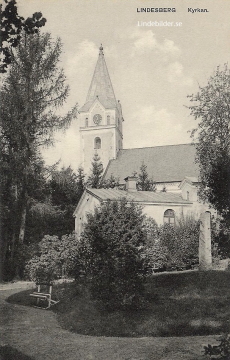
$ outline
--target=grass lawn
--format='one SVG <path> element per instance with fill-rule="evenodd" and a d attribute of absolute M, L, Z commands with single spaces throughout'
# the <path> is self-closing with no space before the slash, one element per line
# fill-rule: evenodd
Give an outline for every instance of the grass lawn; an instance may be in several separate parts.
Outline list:
<path fill-rule="evenodd" d="M 146 306 L 143 310 L 129 311 L 120 311 L 108 312 L 104 310 L 102 306 L 92 300 L 87 290 L 76 282 L 63 284 L 58 285 L 54 290 L 54 296 L 58 296 L 61 301 L 52 308 L 57 314 L 59 323 L 64 328 L 73 332 L 80 334 L 99 336 L 115 336 L 138 337 L 146 336 L 163 337 L 219 334 L 222 332 L 230 332 L 230 272 L 216 271 L 203 272 L 191 271 L 191 272 L 159 274 L 149 278 L 146 287 Z M 31 299 L 27 295 L 32 291 L 25 291 L 13 295 L 7 300 L 10 302 L 31 306 Z"/>

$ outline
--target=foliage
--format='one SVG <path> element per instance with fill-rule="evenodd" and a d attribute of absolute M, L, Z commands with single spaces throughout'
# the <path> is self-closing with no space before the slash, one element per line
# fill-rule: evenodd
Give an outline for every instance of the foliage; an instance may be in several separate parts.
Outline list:
<path fill-rule="evenodd" d="M 96 208 L 94 214 L 87 214 L 87 221 L 82 236 L 82 240 L 88 247 L 88 252 L 85 254 L 86 258 L 86 266 L 85 271 L 86 275 L 90 281 L 92 295 L 94 299 L 101 300 L 107 308 L 111 309 L 134 305 L 139 300 L 142 293 L 144 264 L 141 254 L 146 238 L 146 233 L 143 227 L 143 223 L 144 217 L 140 208 L 133 203 L 128 203 L 124 198 L 119 201 L 108 201 L 100 207 Z"/>
<path fill-rule="evenodd" d="M 100 187 L 104 188 L 108 188 L 112 189 L 115 188 L 119 188 L 119 179 L 118 177 L 114 177 L 114 176 L 115 175 L 111 174 L 110 178 L 106 180 L 101 181 L 100 186 Z"/>
<path fill-rule="evenodd" d="M 189 268 L 193 265 L 198 263 L 199 234 L 200 227 L 200 223 L 191 217 L 181 217 L 177 223 L 174 227 L 168 224 L 164 224 L 160 229 L 159 235 L 160 241 L 163 247 L 167 247 L 168 251 L 167 257 L 168 257 L 167 267 L 174 269 L 178 269 Z"/>
<path fill-rule="evenodd" d="M 212 255 L 216 257 L 216 258 L 223 259 L 225 259 L 230 258 L 230 228 L 226 226 L 225 220 L 224 222 L 223 219 L 217 218 L 212 218 L 211 225 L 212 225 L 211 229 L 212 243 L 213 249 L 215 249 L 215 254 Z"/>
<path fill-rule="evenodd" d="M 78 201 L 79 201 L 85 189 L 85 176 L 84 171 L 82 167 L 79 167 L 77 170 L 77 185 L 78 191 L 77 189 L 78 193 Z"/>
<path fill-rule="evenodd" d="M 23 30 L 28 34 L 32 34 L 37 33 L 39 28 L 45 25 L 46 19 L 42 17 L 41 12 L 37 12 L 32 15 L 32 17 L 29 17 L 25 20 L 23 17 L 19 16 L 15 0 L 4 0 L 5 4 L 4 10 L 2 3 L 0 6 L 1 20 L 0 35 L 1 59 L 0 72 L 4 74 L 7 70 L 7 66 L 11 63 L 11 48 L 17 47 L 21 38 L 21 34 Z"/>
<path fill-rule="evenodd" d="M 24 255 L 21 250 L 23 242 L 19 241 L 20 227 L 22 220 L 22 210 L 23 206 L 22 195 L 22 188 L 20 182 L 16 177 L 9 161 L 5 159 L 3 153 L 3 158 L 1 158 L 2 171 L 0 180 L 1 186 L 1 203 L 2 207 L 1 218 L 2 223 L 1 234 L 1 239 L 3 243 L 1 255 L 3 256 L 2 263 L 4 262 L 6 268 L 4 273 L 8 277 L 11 273 L 13 277 L 14 272 L 20 264 L 17 274 L 19 276 L 22 261 L 18 261 L 19 255 Z M 38 223 L 30 221 L 34 216 L 36 205 L 43 205 L 46 200 L 46 169 L 43 160 L 39 157 L 34 156 L 27 177 L 27 191 L 26 208 L 29 212 L 27 218 L 27 226 L 25 230 L 27 239 L 31 231 L 36 230 Z M 47 211 L 45 211 L 46 219 L 51 219 Z M 32 236 L 34 239 L 39 233 L 35 231 Z"/>
<path fill-rule="evenodd" d="M 72 274 L 73 270 L 76 266 L 76 261 L 78 258 L 78 250 L 79 246 L 78 242 L 74 233 L 69 235 L 64 235 L 61 239 L 55 236 L 46 235 L 38 245 L 38 250 L 36 254 L 27 262 L 26 269 L 27 276 L 32 280 L 36 281 L 49 282 L 61 277 Z"/>
<path fill-rule="evenodd" d="M 103 165 L 101 161 L 100 156 L 96 153 L 95 152 L 93 159 L 92 164 L 91 162 L 92 167 L 91 169 L 91 173 L 87 181 L 87 186 L 91 187 L 92 188 L 99 188 L 100 186 L 103 170 Z"/>
<path fill-rule="evenodd" d="M 144 250 L 144 258 L 146 262 L 146 264 L 151 274 L 154 269 L 164 269 L 168 261 L 168 250 L 167 246 L 163 246 L 162 242 L 159 237 L 159 228 L 156 222 L 151 218 L 146 218 L 144 222 L 145 229 L 147 234 L 147 239 L 146 244 Z"/>
<path fill-rule="evenodd" d="M 193 104 L 189 108 L 191 113 L 196 119 L 200 121 L 197 128 L 192 130 L 191 135 L 195 143 L 197 154 L 197 159 L 200 169 L 200 178 L 201 182 L 200 191 L 200 195 L 202 199 L 208 201 L 218 212 L 222 216 L 229 228 L 230 222 L 230 140 L 230 109 L 229 105 L 230 91 L 230 71 L 226 63 L 223 68 L 218 67 L 213 76 L 211 76 L 206 86 L 200 88 L 199 92 L 190 96 L 190 100 Z"/>
<path fill-rule="evenodd" d="M 209 355 L 210 359 L 215 360 L 229 360 L 230 358 L 230 337 L 228 334 L 224 334 L 217 340 L 221 343 L 218 345 L 211 346 L 213 345 L 208 344 L 208 346 L 204 346 L 205 354 L 205 355 Z"/>
<path fill-rule="evenodd" d="M 43 34 L 37 33 L 28 35 L 23 30 L 18 46 L 12 50 L 11 65 L 3 83 L 1 94 L 2 103 L 0 116 L 1 136 L 1 165 L 4 170 L 2 179 L 1 177 L 3 217 L 7 214 L 7 221 L 4 229 L 3 248 L 1 253 L 5 254 L 9 243 L 24 242 L 27 218 L 31 205 L 35 202 L 48 202 L 42 197 L 33 195 L 44 192 L 46 195 L 46 182 L 47 174 L 40 153 L 40 146 L 45 145 L 51 145 L 54 140 L 54 131 L 66 128 L 76 113 L 76 106 L 64 116 L 59 116 L 56 112 L 58 108 L 62 106 L 68 95 L 68 87 L 65 83 L 65 75 L 59 65 L 59 61 L 61 53 L 61 43 L 59 38 L 56 42 L 52 41 L 50 34 Z M 14 245 L 12 245 L 10 256 L 14 257 Z"/>
<path fill-rule="evenodd" d="M 149 178 L 147 170 L 147 165 L 143 164 L 145 163 L 143 162 L 140 168 L 140 172 L 138 175 L 137 189 L 140 191 L 154 191 L 156 190 L 156 186 L 154 181 L 152 180 L 154 179 L 149 179 Z"/>
<path fill-rule="evenodd" d="M 46 233 L 55 234 L 61 236 L 74 230 L 74 224 L 73 213 L 83 193 L 84 189 L 84 176 L 83 169 L 79 167 L 77 175 L 69 165 L 68 169 L 63 167 L 60 171 L 56 170 L 52 172 L 51 177 L 48 183 L 49 190 L 51 195 L 51 201 L 52 205 L 58 208 L 61 216 L 58 217 L 58 224 L 55 220 L 55 224 L 51 224 L 51 226 Z M 52 232 L 52 226 L 54 227 Z"/>
<path fill-rule="evenodd" d="M 147 236 L 147 244 L 144 252 L 144 256 L 150 270 L 157 270 L 159 271 L 189 268 L 198 263 L 199 232 L 199 221 L 194 220 L 192 217 L 183 217 L 177 220 L 177 224 L 174 226 L 167 224 L 159 227 L 149 218 L 146 224 Z"/>
<path fill-rule="evenodd" d="M 33 243 L 38 242 L 43 238 L 45 234 L 61 236 L 67 233 L 74 231 L 74 224 L 73 213 L 80 198 L 84 190 L 84 175 L 83 171 L 80 167 L 77 174 L 73 171 L 71 167 L 63 168 L 59 170 L 55 168 L 49 170 L 50 173 L 49 178 L 46 183 L 46 188 L 42 192 L 45 197 L 42 201 L 32 201 L 28 214 L 25 241 Z"/>

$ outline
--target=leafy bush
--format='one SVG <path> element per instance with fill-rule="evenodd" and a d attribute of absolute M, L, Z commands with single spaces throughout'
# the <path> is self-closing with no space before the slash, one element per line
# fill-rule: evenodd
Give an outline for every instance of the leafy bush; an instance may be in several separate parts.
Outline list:
<path fill-rule="evenodd" d="M 74 233 L 69 235 L 64 235 L 61 239 L 55 236 L 46 235 L 43 239 L 38 245 L 38 252 L 27 262 L 26 269 L 27 276 L 32 280 L 36 281 L 45 282 L 50 282 L 56 279 L 67 275 L 71 275 L 76 267 L 76 262 L 79 261 L 78 251 L 79 245 Z"/>
<path fill-rule="evenodd" d="M 222 335 L 218 341 L 221 343 L 219 345 L 215 345 L 213 346 L 209 344 L 207 344 L 209 345 L 204 347 L 205 353 L 205 355 L 207 355 L 213 360 L 229 360 L 230 358 L 230 338 L 228 334 L 224 334 L 223 337 Z"/>
<path fill-rule="evenodd" d="M 168 251 L 168 260 L 167 267 L 174 269 L 192 268 L 191 266 L 198 263 L 199 236 L 200 226 L 200 222 L 191 217 L 181 217 L 177 222 L 177 224 L 173 227 L 167 224 L 161 227 L 159 236 L 161 242 L 163 246 L 167 247 Z"/>
<path fill-rule="evenodd" d="M 147 239 L 143 255 L 150 273 L 151 275 L 152 271 L 153 270 L 160 269 L 164 269 L 167 263 L 168 259 L 168 251 L 167 247 L 162 245 L 162 242 L 159 237 L 159 228 L 156 222 L 151 218 L 146 218 L 144 222 L 145 229 L 147 234 Z"/>
<path fill-rule="evenodd" d="M 219 259 L 223 259 L 230 258 L 230 228 L 222 218 L 218 218 L 216 219 L 212 219 L 212 242 L 216 249 L 216 254 L 214 254 L 215 256 L 221 258 Z"/>
<path fill-rule="evenodd" d="M 143 289 L 144 273 L 144 261 L 142 256 L 143 246 L 146 240 L 146 232 L 143 226 L 144 216 L 140 207 L 132 203 L 127 203 L 126 198 L 119 201 L 108 201 L 100 207 L 96 208 L 94 214 L 88 214 L 82 238 L 86 250 L 84 254 L 85 258 L 85 273 L 90 282 L 91 293 L 94 299 L 102 301 L 108 309 L 121 308 L 136 305 L 140 301 Z"/>
<path fill-rule="evenodd" d="M 168 224 L 158 227 L 153 222 L 150 226 L 151 221 L 149 220 L 146 228 L 147 232 L 148 243 L 145 250 L 145 254 L 150 268 L 153 269 L 171 270 L 178 269 L 191 268 L 191 266 L 198 263 L 199 232 L 199 222 L 190 217 L 183 217 L 178 220 L 175 227 Z"/>

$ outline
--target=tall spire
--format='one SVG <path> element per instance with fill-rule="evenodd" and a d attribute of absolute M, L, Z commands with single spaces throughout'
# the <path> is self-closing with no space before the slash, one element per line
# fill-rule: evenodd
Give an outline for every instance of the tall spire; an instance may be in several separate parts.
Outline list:
<path fill-rule="evenodd" d="M 98 59 L 93 76 L 88 93 L 86 101 L 86 103 L 90 103 L 94 101 L 97 97 L 104 106 L 106 108 L 112 108 L 117 107 L 117 103 L 116 99 L 110 78 L 106 64 L 103 51 L 103 47 L 101 43 L 101 45 L 99 48 L 99 55 Z"/>

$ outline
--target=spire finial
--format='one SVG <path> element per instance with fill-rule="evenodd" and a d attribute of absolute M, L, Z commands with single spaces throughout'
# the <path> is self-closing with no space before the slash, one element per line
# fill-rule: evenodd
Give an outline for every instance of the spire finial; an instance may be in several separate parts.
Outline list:
<path fill-rule="evenodd" d="M 103 47 L 101 43 L 101 46 L 99 48 L 100 52 L 98 53 L 104 55 L 103 52 Z"/>

